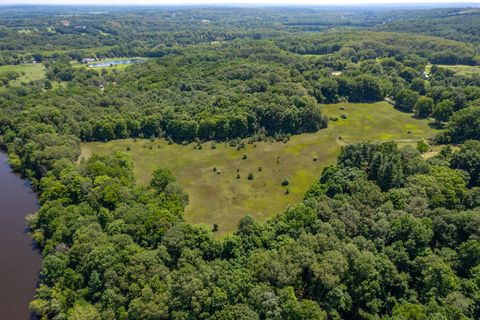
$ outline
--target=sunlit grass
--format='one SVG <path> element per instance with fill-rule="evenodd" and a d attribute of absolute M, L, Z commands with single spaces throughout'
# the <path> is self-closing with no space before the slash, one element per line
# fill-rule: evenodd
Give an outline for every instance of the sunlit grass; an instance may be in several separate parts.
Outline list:
<path fill-rule="evenodd" d="M 254 144 L 247 144 L 245 149 L 238 151 L 224 143 L 217 143 L 217 149 L 210 149 L 211 142 L 204 143 L 201 150 L 194 149 L 194 144 L 183 146 L 175 144 L 170 145 L 163 139 L 152 141 L 127 139 L 103 143 L 99 142 L 84 144 L 82 148 L 82 157 L 88 158 L 92 153 L 106 154 L 115 151 L 127 151 L 127 146 L 135 164 L 135 174 L 139 184 L 148 184 L 153 169 L 160 166 L 169 167 L 175 174 L 178 181 L 190 195 L 190 202 L 185 215 L 188 222 L 195 223 L 219 224 L 219 234 L 234 230 L 239 219 L 247 213 L 262 221 L 281 211 L 289 204 L 301 201 L 305 192 L 312 183 L 317 180 L 326 165 L 334 163 L 342 145 L 363 141 L 381 141 L 397 139 L 403 144 L 414 143 L 418 140 L 431 137 L 435 133 L 426 120 L 413 119 L 412 115 L 395 110 L 392 106 L 384 102 L 369 104 L 352 104 L 344 103 L 324 106 L 324 112 L 329 116 L 338 117 L 338 121 L 330 121 L 329 127 L 316 133 L 310 133 L 292 136 L 288 143 L 276 142 L 258 142 Z M 286 175 L 290 181 L 289 187 L 281 186 L 281 181 Z M 250 172 L 255 176 L 253 180 L 246 179 Z M 347 119 L 339 118 L 342 113 L 347 113 Z M 236 179 L 238 168 L 241 179 Z M 247 155 L 247 159 L 242 160 L 243 153 Z M 220 174 L 213 171 L 214 166 Z M 285 194 L 287 187 L 290 193 Z"/>

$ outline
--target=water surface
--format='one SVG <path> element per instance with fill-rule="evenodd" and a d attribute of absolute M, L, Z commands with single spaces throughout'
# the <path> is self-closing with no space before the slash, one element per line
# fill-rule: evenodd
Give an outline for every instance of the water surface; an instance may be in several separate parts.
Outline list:
<path fill-rule="evenodd" d="M 101 62 L 94 63 L 87 65 L 90 67 L 107 67 L 115 65 L 119 65 L 137 63 L 143 62 L 146 60 L 142 59 L 126 59 L 124 60 L 116 60 Z"/>
<path fill-rule="evenodd" d="M 31 315 L 28 306 L 33 297 L 37 283 L 41 260 L 39 252 L 33 246 L 31 238 L 27 235 L 27 226 L 25 220 L 25 216 L 30 213 L 35 212 L 38 208 L 37 198 L 32 191 L 28 182 L 20 178 L 12 172 L 8 164 L 6 155 L 0 152 L 0 278 L 0 319 L 11 320 L 23 320 L 30 319 Z"/>

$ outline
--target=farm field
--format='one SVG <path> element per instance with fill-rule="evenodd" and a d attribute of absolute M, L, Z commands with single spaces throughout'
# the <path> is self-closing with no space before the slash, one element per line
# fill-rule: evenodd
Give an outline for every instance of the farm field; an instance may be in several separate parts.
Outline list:
<path fill-rule="evenodd" d="M 39 80 L 45 77 L 45 68 L 43 64 L 39 63 L 35 64 L 31 63 L 29 64 L 7 65 L 0 66 L 0 74 L 4 72 L 13 71 L 17 72 L 21 76 L 14 81 L 18 83 L 24 82 L 28 82 L 32 81 Z"/>
<path fill-rule="evenodd" d="M 128 139 L 112 141 L 106 143 L 98 142 L 83 144 L 81 157 L 88 158 L 92 153 L 106 154 L 116 151 L 126 151 L 128 146 L 135 165 L 135 174 L 139 184 L 147 184 L 154 169 L 162 166 L 167 167 L 173 171 L 178 181 L 191 197 L 185 216 L 188 222 L 195 223 L 219 224 L 219 235 L 234 230 L 239 219 L 246 214 L 262 221 L 285 209 L 287 205 L 301 201 L 306 190 L 320 175 L 322 170 L 326 165 L 334 163 L 342 145 L 363 141 L 382 141 L 395 140 L 401 144 L 411 144 L 434 135 L 436 131 L 429 126 L 428 121 L 415 119 L 410 114 L 399 112 L 386 102 L 379 102 L 370 104 L 355 104 L 345 103 L 324 105 L 323 110 L 329 117 L 338 117 L 338 121 L 330 121 L 328 128 L 318 132 L 292 136 L 288 143 L 276 142 L 258 142 L 254 145 L 246 143 L 246 148 L 239 151 L 225 143 L 217 143 L 216 149 L 211 149 L 211 142 L 204 143 L 202 150 L 194 149 L 194 144 L 184 146 L 175 144 L 170 145 L 163 139 L 153 141 Z M 283 177 L 288 177 L 290 185 L 286 187 L 280 185 Z M 254 174 L 252 180 L 246 179 L 250 173 Z M 339 116 L 344 113 L 348 116 L 345 120 Z M 237 180 L 237 168 L 241 177 Z M 212 170 L 216 167 L 219 174 Z M 248 157 L 242 160 L 244 154 Z"/>

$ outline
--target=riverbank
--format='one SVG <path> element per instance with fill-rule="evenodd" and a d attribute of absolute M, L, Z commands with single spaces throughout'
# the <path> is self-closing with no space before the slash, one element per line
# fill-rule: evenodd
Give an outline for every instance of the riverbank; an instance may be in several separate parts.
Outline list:
<path fill-rule="evenodd" d="M 29 182 L 22 179 L 12 172 L 5 153 L 0 152 L 0 253 L 0 281 L 1 285 L 0 296 L 0 319 L 23 320 L 30 318 L 29 303 L 33 298 L 37 284 L 41 261 L 41 254 L 34 246 L 32 240 L 27 232 L 26 215 L 38 210 L 38 203 L 35 193 L 31 190 Z"/>

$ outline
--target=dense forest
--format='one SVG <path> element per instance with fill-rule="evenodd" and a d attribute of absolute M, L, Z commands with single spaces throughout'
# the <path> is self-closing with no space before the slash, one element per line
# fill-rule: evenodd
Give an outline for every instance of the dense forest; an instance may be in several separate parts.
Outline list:
<path fill-rule="evenodd" d="M 456 73 L 447 67 L 458 64 L 476 66 L 480 63 L 478 40 L 480 15 L 476 8 L 415 10 L 411 9 L 265 8 L 105 8 L 105 12 L 93 12 L 81 7 L 32 7 L 28 13 L 14 6 L 0 9 L 0 65 L 42 64 L 46 71 L 40 80 L 18 82 L 23 75 L 14 71 L 0 72 L 0 146 L 8 153 L 10 165 L 18 173 L 30 179 L 40 198 L 41 210 L 28 217 L 31 234 L 44 256 L 39 286 L 30 310 L 40 319 L 389 319 L 479 319 L 480 315 L 480 73 Z M 167 168 L 156 168 L 148 186 L 136 184 L 131 156 L 121 152 L 79 161 L 81 142 L 133 138 L 165 138 L 171 143 L 249 143 L 269 137 L 286 142 L 291 135 L 320 131 L 338 119 L 324 116 L 321 104 L 343 102 L 373 102 L 385 100 L 400 111 L 421 119 L 430 118 L 439 133 L 430 143 L 439 145 L 439 152 L 428 159 L 421 154 L 423 145 L 398 147 L 396 142 L 345 144 L 335 165 L 326 166 L 301 203 L 293 204 L 264 223 L 245 215 L 234 232 L 219 239 L 210 226 L 186 224 L 183 212 L 190 198 Z M 136 57 L 149 58 L 122 69 L 93 68 L 81 63 L 83 58 Z"/>

